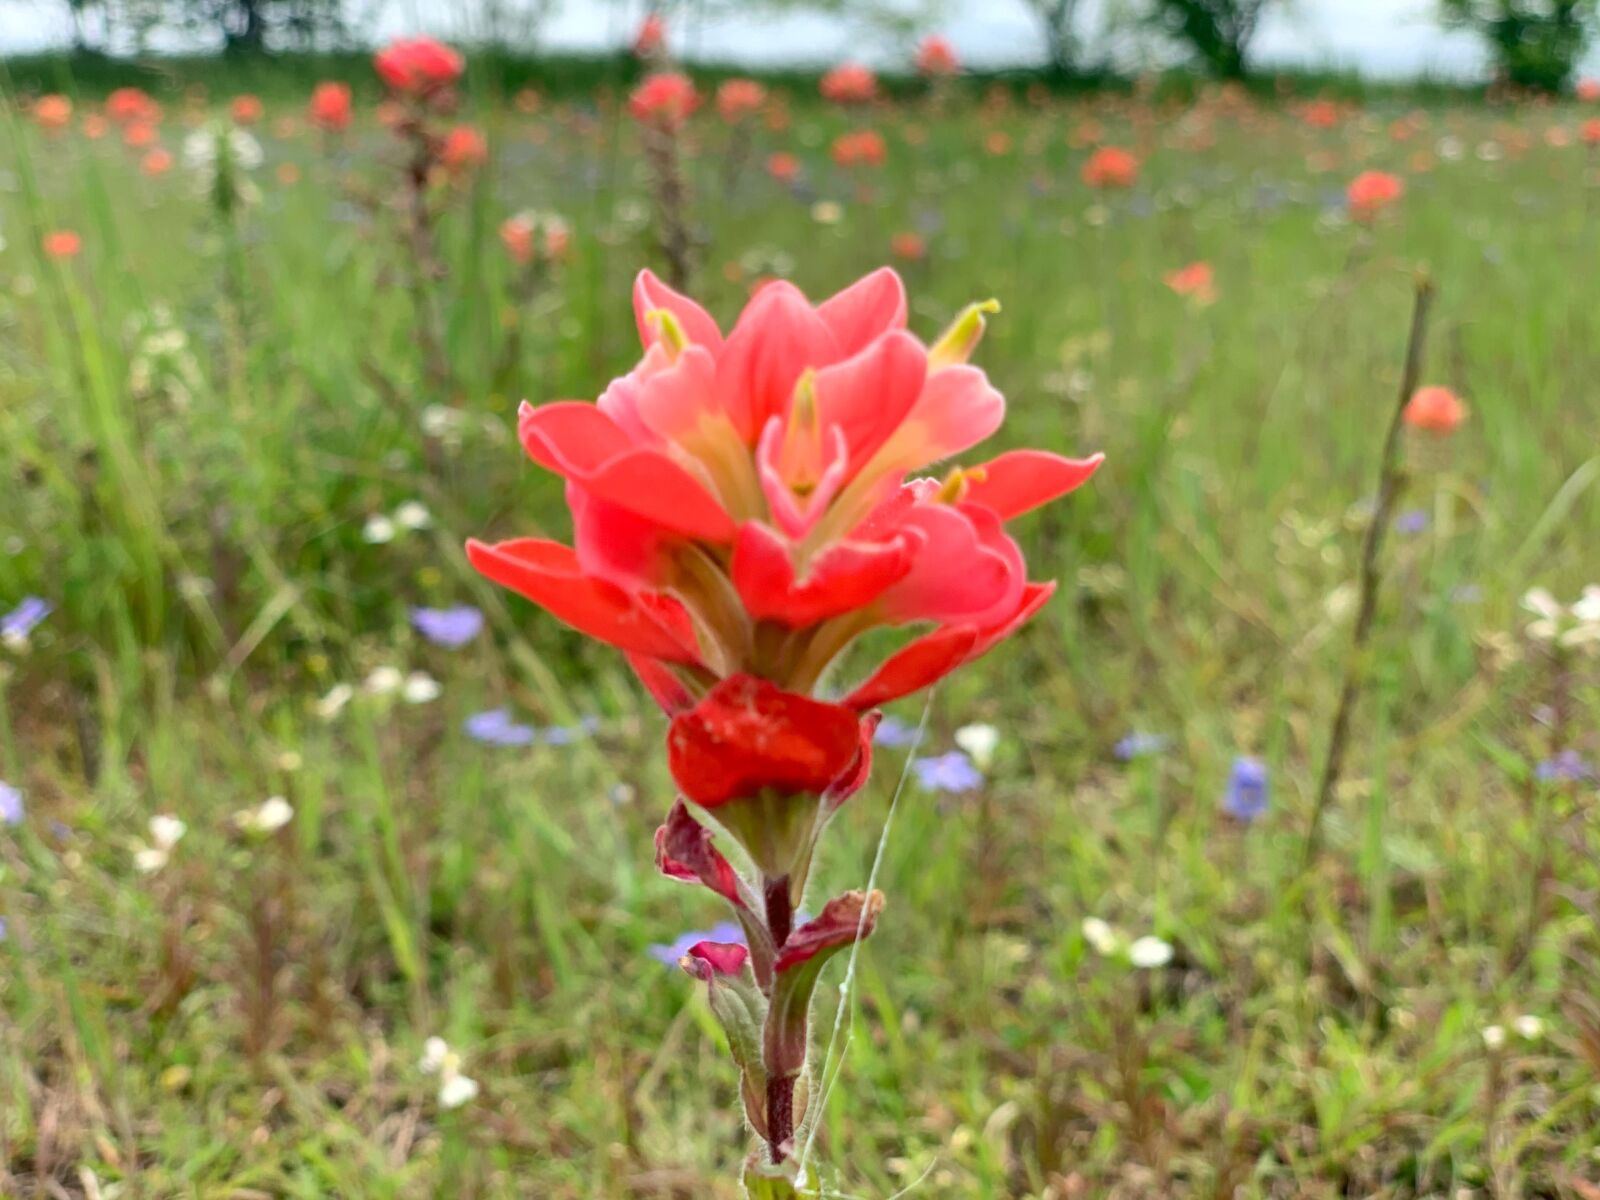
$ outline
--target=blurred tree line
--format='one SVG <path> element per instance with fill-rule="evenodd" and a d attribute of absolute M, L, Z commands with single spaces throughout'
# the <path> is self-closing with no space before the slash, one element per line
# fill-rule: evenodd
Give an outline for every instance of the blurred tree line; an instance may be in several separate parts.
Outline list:
<path fill-rule="evenodd" d="M 182 30 L 232 53 L 326 50 L 352 47 L 370 27 L 385 0 L 63 0 L 71 10 L 77 50 L 142 49 L 155 30 Z M 1166 60 L 1175 52 L 1191 64 L 1221 79 L 1240 79 L 1249 75 L 1251 45 L 1266 15 L 1327 0 L 1107 0 L 1108 21 L 1092 37 L 1085 32 L 1087 0 L 1017 0 L 1037 20 L 1042 56 L 1049 69 L 1064 76 L 1107 67 L 1115 37 L 1153 40 Z M 1444 25 L 1474 31 L 1483 41 L 1502 80 L 1523 87 L 1554 91 L 1568 84 L 1595 33 L 1600 0 L 1435 0 Z M 959 0 L 661 0 L 643 5 L 637 0 L 567 0 L 610 12 L 613 19 L 650 10 L 680 20 L 704 23 L 735 14 L 789 10 L 832 13 L 874 31 L 908 39 L 936 25 Z M 539 32 L 561 0 L 440 0 L 461 39 L 522 50 L 534 47 Z"/>

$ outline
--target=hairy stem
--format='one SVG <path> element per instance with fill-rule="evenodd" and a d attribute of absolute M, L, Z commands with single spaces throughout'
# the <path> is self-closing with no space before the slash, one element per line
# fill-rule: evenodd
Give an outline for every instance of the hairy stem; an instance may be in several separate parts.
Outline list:
<path fill-rule="evenodd" d="M 1359 605 L 1349 654 L 1306 840 L 1304 860 L 1307 870 L 1315 861 L 1319 852 L 1323 817 L 1337 787 L 1342 770 L 1353 715 L 1366 675 L 1367 648 L 1375 621 L 1378 592 L 1381 582 L 1381 550 L 1394 508 L 1404 484 L 1400 450 L 1404 411 L 1419 382 L 1434 289 L 1427 276 L 1419 276 L 1398 400 L 1390 420 L 1382 450 L 1378 496 L 1363 543 L 1359 575 Z"/>

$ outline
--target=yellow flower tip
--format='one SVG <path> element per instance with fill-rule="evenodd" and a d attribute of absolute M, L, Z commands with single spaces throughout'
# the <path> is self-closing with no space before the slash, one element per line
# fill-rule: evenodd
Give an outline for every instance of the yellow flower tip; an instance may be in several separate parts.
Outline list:
<path fill-rule="evenodd" d="M 929 351 L 930 367 L 936 368 L 964 363 L 969 359 L 982 337 L 986 327 L 985 317 L 1002 311 L 998 299 L 991 298 L 986 300 L 969 304 L 957 317 Z"/>
<path fill-rule="evenodd" d="M 935 495 L 934 502 L 944 504 L 956 504 L 964 500 L 971 484 L 983 482 L 986 477 L 986 471 L 981 468 L 965 469 L 958 466 L 951 469 Z"/>
<path fill-rule="evenodd" d="M 690 344 L 688 337 L 682 325 L 672 312 L 664 308 L 656 308 L 646 312 L 646 319 L 657 331 L 662 343 L 674 357 L 682 353 Z"/>

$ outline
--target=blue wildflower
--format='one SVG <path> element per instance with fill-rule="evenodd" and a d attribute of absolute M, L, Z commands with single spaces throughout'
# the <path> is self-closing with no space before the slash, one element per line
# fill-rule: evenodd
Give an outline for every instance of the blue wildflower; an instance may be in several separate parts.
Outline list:
<path fill-rule="evenodd" d="M 1170 739 L 1163 735 L 1138 732 L 1133 732 L 1120 739 L 1113 748 L 1115 757 L 1119 760 L 1126 762 L 1142 757 L 1159 754 L 1165 751 L 1170 743 Z"/>
<path fill-rule="evenodd" d="M 1535 771 L 1536 777 L 1543 782 L 1584 782 L 1595 778 L 1594 768 L 1582 758 L 1576 750 L 1568 749 L 1560 752 L 1553 758 L 1539 763 Z"/>
<path fill-rule="evenodd" d="M 23 797 L 21 791 L 0 780 L 0 824 L 16 826 L 22 822 L 24 815 Z"/>
<path fill-rule="evenodd" d="M 1246 823 L 1252 822 L 1266 813 L 1268 805 L 1268 771 L 1265 764 L 1253 757 L 1239 756 L 1234 761 L 1222 802 L 1223 809 L 1229 816 Z"/>
<path fill-rule="evenodd" d="M 746 940 L 742 927 L 736 922 L 721 922 L 708 930 L 686 932 L 671 943 L 652 944 L 647 949 L 647 953 L 658 962 L 670 967 L 676 967 L 679 961 L 695 944 L 704 941 L 745 945 Z"/>
<path fill-rule="evenodd" d="M 917 741 L 917 728 L 891 715 L 886 715 L 881 720 L 874 735 L 874 743 L 887 748 L 908 748 Z"/>
<path fill-rule="evenodd" d="M 941 755 L 915 758 L 911 765 L 923 790 L 955 793 L 972 791 L 984 786 L 984 776 L 973 764 L 966 754 L 959 750 L 953 750 Z"/>
<path fill-rule="evenodd" d="M 27 596 L 13 610 L 0 618 L 0 637 L 8 641 L 24 641 L 32 632 L 53 610 L 53 605 L 37 596 Z"/>
<path fill-rule="evenodd" d="M 484 623 L 483 613 L 473 606 L 457 606 L 444 609 L 437 609 L 421 607 L 413 608 L 410 613 L 412 624 L 428 640 L 438 645 L 450 648 L 458 648 L 473 640 L 480 632 Z"/>
<path fill-rule="evenodd" d="M 7 935 L 8 931 L 6 918 L 0 915 L 0 943 L 4 943 L 7 939 Z"/>
<path fill-rule="evenodd" d="M 1394 519 L 1393 526 L 1396 532 L 1405 535 L 1415 535 L 1423 532 L 1429 527 L 1429 516 L 1425 509 L 1412 509 L 1402 513 Z"/>
<path fill-rule="evenodd" d="M 469 737 L 488 744 L 503 746 L 528 746 L 536 740 L 537 732 L 533 726 L 514 722 L 509 711 L 505 707 L 476 714 L 466 719 L 462 727 Z"/>

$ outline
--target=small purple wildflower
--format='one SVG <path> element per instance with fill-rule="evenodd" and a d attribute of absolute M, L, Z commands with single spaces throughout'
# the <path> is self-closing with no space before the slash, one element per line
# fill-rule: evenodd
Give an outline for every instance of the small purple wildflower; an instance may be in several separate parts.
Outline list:
<path fill-rule="evenodd" d="M 462 727 L 469 737 L 487 744 L 502 746 L 530 746 L 537 738 L 537 732 L 533 726 L 514 722 L 509 711 L 503 707 L 476 714 L 466 719 Z"/>
<path fill-rule="evenodd" d="M 736 922 L 722 922 L 708 930 L 686 932 L 671 943 L 651 944 L 646 952 L 657 961 L 668 967 L 676 967 L 680 959 L 696 944 L 703 941 L 730 944 L 747 945 L 742 927 Z"/>
<path fill-rule="evenodd" d="M 1554 758 L 1539 763 L 1535 771 L 1536 777 L 1543 782 L 1584 782 L 1595 778 L 1595 770 L 1576 750 L 1569 749 L 1559 752 Z"/>
<path fill-rule="evenodd" d="M 555 747 L 562 747 L 571 745 L 580 739 L 583 735 L 583 731 L 579 728 L 555 726 L 544 730 L 540 738 L 544 744 Z"/>
<path fill-rule="evenodd" d="M 886 715 L 881 720 L 874 735 L 874 742 L 881 746 L 894 749 L 911 747 L 917 741 L 917 728 L 891 715 Z"/>
<path fill-rule="evenodd" d="M 1223 809 L 1230 816 L 1242 822 L 1249 823 L 1264 815 L 1268 806 L 1268 771 L 1265 764 L 1253 757 L 1239 756 L 1234 761 L 1222 802 Z"/>
<path fill-rule="evenodd" d="M 0 780 L 0 825 L 18 826 L 24 818 L 23 796 L 20 790 Z"/>
<path fill-rule="evenodd" d="M 13 610 L 0 618 L 0 636 L 8 640 L 24 640 L 53 610 L 53 605 L 37 596 L 27 596 Z"/>
<path fill-rule="evenodd" d="M 1415 535 L 1423 532 L 1429 527 L 1429 515 L 1425 509 L 1412 509 L 1402 513 L 1394 519 L 1393 526 L 1396 532 L 1405 535 Z"/>
<path fill-rule="evenodd" d="M 1473 584 L 1464 584 L 1453 590 L 1451 598 L 1455 602 L 1461 604 L 1475 604 L 1481 602 L 1483 598 L 1483 591 L 1480 585 Z"/>
<path fill-rule="evenodd" d="M 484 617 L 479 609 L 469 606 L 457 606 L 452 608 L 438 609 L 421 607 L 413 608 L 410 613 L 412 624 L 426 638 L 435 644 L 449 648 L 459 648 L 476 638 L 484 625 Z"/>
<path fill-rule="evenodd" d="M 4 943 L 7 939 L 8 930 L 6 918 L 0 915 L 0 943 Z"/>
<path fill-rule="evenodd" d="M 956 749 L 941 755 L 915 758 L 911 765 L 923 790 L 952 793 L 970 792 L 982 787 L 985 781 L 983 775 L 964 752 Z"/>
<path fill-rule="evenodd" d="M 1119 761 L 1127 762 L 1142 757 L 1159 754 L 1165 751 L 1171 740 L 1164 735 L 1139 732 L 1133 732 L 1120 739 L 1113 748 L 1114 755 Z"/>

